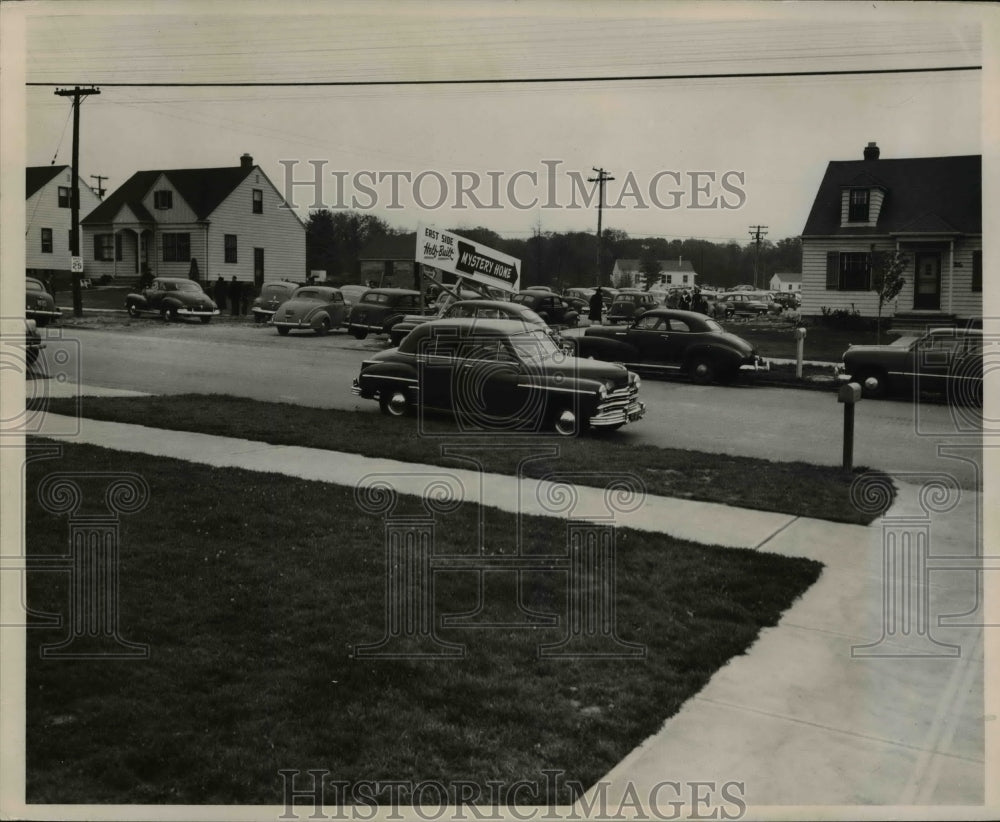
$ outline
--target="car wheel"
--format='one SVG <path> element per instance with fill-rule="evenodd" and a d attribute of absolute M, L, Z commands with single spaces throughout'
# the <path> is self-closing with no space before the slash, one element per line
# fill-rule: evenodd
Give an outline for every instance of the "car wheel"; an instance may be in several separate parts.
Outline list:
<path fill-rule="evenodd" d="M 379 406 L 382 413 L 388 416 L 397 417 L 402 417 L 408 415 L 409 411 L 409 403 L 404 392 L 397 390 L 388 395 L 380 395 L 379 402 Z"/>
<path fill-rule="evenodd" d="M 328 316 L 324 316 L 321 321 L 319 325 L 315 330 L 315 333 L 319 336 L 325 336 L 329 333 L 330 329 L 330 320 Z"/>
<path fill-rule="evenodd" d="M 287 336 L 289 332 L 290 328 L 283 326 L 277 326 L 277 331 L 279 335 L 283 336 Z"/>
<path fill-rule="evenodd" d="M 256 313 L 254 315 L 254 320 L 255 324 L 261 324 L 263 321 L 263 315 Z"/>
<path fill-rule="evenodd" d="M 199 318 L 202 324 L 208 324 L 211 320 L 211 316 L 202 316 Z"/>
<path fill-rule="evenodd" d="M 353 328 L 349 331 L 356 339 L 360 340 L 364 340 L 367 336 L 368 332 L 366 330 L 358 328 Z"/>
<path fill-rule="evenodd" d="M 577 412 L 569 408 L 565 408 L 557 411 L 553 421 L 553 428 L 556 434 L 560 436 L 570 438 L 579 436 L 586 427 L 586 422 L 580 418 Z"/>
<path fill-rule="evenodd" d="M 692 381 L 697 384 L 702 385 L 707 385 L 714 381 L 716 373 L 716 369 L 713 363 L 710 359 L 703 357 L 697 357 L 691 363 L 689 369 L 689 374 Z"/>
<path fill-rule="evenodd" d="M 136 304 L 131 302 L 126 305 L 126 309 L 129 316 L 135 318 L 139 316 L 140 312 Z"/>
<path fill-rule="evenodd" d="M 888 393 L 887 376 L 884 372 L 876 369 L 864 369 L 851 377 L 851 381 L 859 383 L 861 387 L 863 396 L 867 398 L 882 398 Z"/>
<path fill-rule="evenodd" d="M 165 307 L 161 309 L 161 318 L 166 322 L 174 322 L 177 318 L 176 309 L 169 307 Z"/>

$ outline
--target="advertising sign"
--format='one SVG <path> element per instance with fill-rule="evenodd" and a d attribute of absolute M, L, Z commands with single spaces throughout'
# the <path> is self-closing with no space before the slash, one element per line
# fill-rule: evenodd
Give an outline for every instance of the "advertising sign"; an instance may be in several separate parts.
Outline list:
<path fill-rule="evenodd" d="M 417 229 L 416 242 L 416 262 L 472 280 L 485 285 L 509 291 L 517 291 L 519 286 L 520 260 L 503 253 L 450 232 L 421 225 Z"/>

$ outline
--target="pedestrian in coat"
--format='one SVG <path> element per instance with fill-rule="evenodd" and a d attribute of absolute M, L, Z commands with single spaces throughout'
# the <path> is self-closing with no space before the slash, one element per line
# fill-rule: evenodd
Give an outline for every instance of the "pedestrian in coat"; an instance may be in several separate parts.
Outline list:
<path fill-rule="evenodd" d="M 220 275 L 214 284 L 213 295 L 214 300 L 220 312 L 224 312 L 226 308 L 226 284 L 222 275 Z"/>
<path fill-rule="evenodd" d="M 229 284 L 228 295 L 230 303 L 231 313 L 234 317 L 239 314 L 241 293 L 241 285 L 234 274 Z"/>
<path fill-rule="evenodd" d="M 592 323 L 600 323 L 602 318 L 603 300 L 603 294 L 601 289 L 597 288 L 589 301 L 589 318 Z"/>

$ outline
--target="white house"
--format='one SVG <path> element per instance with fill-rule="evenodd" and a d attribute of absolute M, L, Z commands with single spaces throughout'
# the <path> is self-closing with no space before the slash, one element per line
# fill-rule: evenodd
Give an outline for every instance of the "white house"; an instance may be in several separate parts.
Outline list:
<path fill-rule="evenodd" d="M 861 160 L 829 162 L 802 234 L 802 314 L 816 316 L 825 308 L 855 310 L 866 316 L 876 316 L 879 297 L 871 290 L 871 252 L 900 250 L 909 260 L 904 276 L 906 283 L 895 302 L 883 308 L 883 315 L 923 323 L 982 318 L 982 272 L 981 157 L 977 155 L 882 160 L 876 143 L 869 143 Z"/>
<path fill-rule="evenodd" d="M 72 172 L 70 165 L 26 167 L 26 274 L 33 277 L 48 276 L 70 276 L 70 251 Z M 100 204 L 99 197 L 80 180 L 79 189 L 79 213 L 81 218 Z"/>
<path fill-rule="evenodd" d="M 769 290 L 776 292 L 790 292 L 799 293 L 801 290 L 802 280 L 802 276 L 801 272 L 790 273 L 785 272 L 773 274 L 769 282 Z"/>
<path fill-rule="evenodd" d="M 252 282 L 257 289 L 265 282 L 282 279 L 301 280 L 306 276 L 305 226 L 250 155 L 243 154 L 237 167 L 137 171 L 82 221 L 84 233 L 83 252 L 92 276 L 136 277 L 146 265 L 153 276 L 189 276 L 196 260 L 199 279 L 206 283 L 222 276 L 228 283 L 234 275 L 239 282 Z"/>
<path fill-rule="evenodd" d="M 658 284 L 670 287 L 693 288 L 697 275 L 690 261 L 680 258 L 676 260 L 658 260 L 659 273 Z M 621 288 L 645 288 L 646 278 L 641 269 L 640 259 L 617 259 L 614 265 L 611 276 L 612 287 Z"/>

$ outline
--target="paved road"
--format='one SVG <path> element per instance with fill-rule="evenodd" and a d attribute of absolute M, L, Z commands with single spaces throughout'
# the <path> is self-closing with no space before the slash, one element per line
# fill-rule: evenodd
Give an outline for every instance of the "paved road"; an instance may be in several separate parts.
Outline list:
<path fill-rule="evenodd" d="M 159 393 L 222 393 L 264 400 L 280 400 L 318 407 L 375 411 L 374 403 L 356 399 L 349 390 L 362 358 L 385 345 L 375 337 L 360 342 L 340 332 L 321 339 L 308 334 L 279 338 L 272 328 L 237 325 L 162 324 L 152 321 L 112 330 L 66 328 L 50 331 L 45 367 L 50 376 L 93 385 Z M 645 379 L 641 391 L 649 409 L 645 420 L 614 435 L 625 441 L 771 459 L 839 465 L 842 457 L 843 408 L 831 393 L 752 386 L 697 386 L 681 382 Z M 977 458 L 981 442 L 982 415 L 979 410 L 895 401 L 862 401 L 856 409 L 855 463 L 897 472 L 950 472 L 967 488 L 976 482 L 976 466 L 966 460 L 941 455 L 938 448 L 957 445 L 959 453 Z"/>

